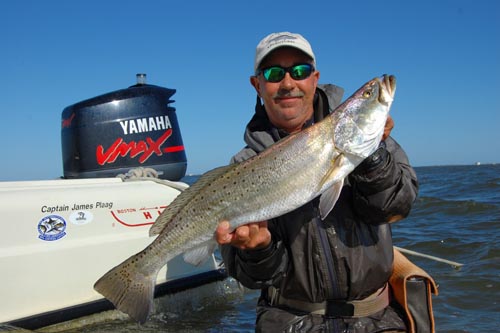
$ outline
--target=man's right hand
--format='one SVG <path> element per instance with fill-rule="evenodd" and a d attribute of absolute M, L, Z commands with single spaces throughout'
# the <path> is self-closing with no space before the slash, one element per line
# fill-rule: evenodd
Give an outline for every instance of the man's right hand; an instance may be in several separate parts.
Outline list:
<path fill-rule="evenodd" d="M 267 221 L 251 223 L 241 226 L 230 232 L 230 224 L 226 221 L 219 222 L 219 224 L 215 232 L 215 239 L 219 245 L 224 245 L 228 244 L 233 246 L 242 250 L 255 250 L 267 247 L 271 241 L 271 235 L 267 226 Z"/>

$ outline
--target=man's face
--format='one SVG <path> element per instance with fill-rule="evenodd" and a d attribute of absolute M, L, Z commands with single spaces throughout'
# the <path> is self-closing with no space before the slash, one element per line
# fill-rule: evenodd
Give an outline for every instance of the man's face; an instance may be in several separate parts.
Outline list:
<path fill-rule="evenodd" d="M 267 113 L 270 120 L 273 125 L 290 133 L 300 131 L 305 122 L 313 116 L 313 100 L 315 91 L 319 78 L 319 72 L 315 71 L 307 78 L 303 80 L 294 80 L 288 72 L 280 82 L 267 82 L 262 74 L 251 77 L 251 82 L 258 94 L 262 99 Z M 284 47 L 275 50 L 264 59 L 260 66 L 262 68 L 273 66 L 290 67 L 298 64 L 311 63 L 311 59 L 304 53 L 294 48 Z"/>

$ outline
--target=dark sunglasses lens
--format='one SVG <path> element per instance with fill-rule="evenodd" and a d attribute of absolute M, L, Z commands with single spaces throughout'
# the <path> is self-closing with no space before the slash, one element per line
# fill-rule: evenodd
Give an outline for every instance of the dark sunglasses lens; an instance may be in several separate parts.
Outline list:
<path fill-rule="evenodd" d="M 285 71 L 283 68 L 279 67 L 272 67 L 265 69 L 263 72 L 264 78 L 269 82 L 277 82 L 281 81 L 284 77 L 285 75 Z"/>
<path fill-rule="evenodd" d="M 301 64 L 289 68 L 285 68 L 277 66 L 267 68 L 262 71 L 264 77 L 266 81 L 271 82 L 275 82 L 273 83 L 280 82 L 284 78 L 287 72 L 291 74 L 289 75 L 295 80 L 303 80 L 309 77 L 314 70 L 313 66 L 309 64 Z"/>
<path fill-rule="evenodd" d="M 312 66 L 308 64 L 302 64 L 293 67 L 290 73 L 292 78 L 296 80 L 301 80 L 305 79 L 311 75 L 312 71 Z"/>

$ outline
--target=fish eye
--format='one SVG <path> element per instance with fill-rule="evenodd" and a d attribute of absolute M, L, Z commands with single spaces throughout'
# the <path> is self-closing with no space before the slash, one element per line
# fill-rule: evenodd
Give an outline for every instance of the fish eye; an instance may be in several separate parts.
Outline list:
<path fill-rule="evenodd" d="M 369 90 L 365 90 L 367 91 L 364 91 L 362 96 L 365 98 L 369 98 L 372 94 L 373 93 Z"/>

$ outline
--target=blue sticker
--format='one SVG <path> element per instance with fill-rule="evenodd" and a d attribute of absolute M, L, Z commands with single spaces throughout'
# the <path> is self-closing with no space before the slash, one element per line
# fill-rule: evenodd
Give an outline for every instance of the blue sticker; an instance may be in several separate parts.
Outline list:
<path fill-rule="evenodd" d="M 65 236 L 66 222 L 63 217 L 56 215 L 50 215 L 43 218 L 38 224 L 39 239 L 47 241 L 54 241 L 59 239 Z"/>

